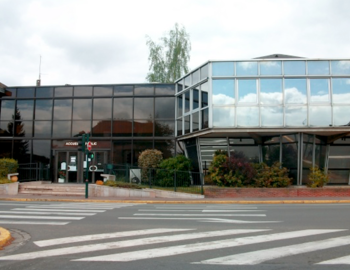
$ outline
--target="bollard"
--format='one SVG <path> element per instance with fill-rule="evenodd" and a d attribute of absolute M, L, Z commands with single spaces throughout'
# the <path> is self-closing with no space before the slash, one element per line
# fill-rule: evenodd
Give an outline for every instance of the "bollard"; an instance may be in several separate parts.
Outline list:
<path fill-rule="evenodd" d="M 85 182 L 85 198 L 88 198 L 88 179 L 86 179 Z"/>

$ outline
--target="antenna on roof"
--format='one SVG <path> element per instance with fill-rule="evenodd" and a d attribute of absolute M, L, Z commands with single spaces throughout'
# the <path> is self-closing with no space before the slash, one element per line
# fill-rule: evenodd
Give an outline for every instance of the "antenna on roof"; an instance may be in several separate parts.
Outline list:
<path fill-rule="evenodd" d="M 36 86 L 41 86 L 41 56 L 40 54 L 39 67 L 39 78 L 36 82 Z"/>

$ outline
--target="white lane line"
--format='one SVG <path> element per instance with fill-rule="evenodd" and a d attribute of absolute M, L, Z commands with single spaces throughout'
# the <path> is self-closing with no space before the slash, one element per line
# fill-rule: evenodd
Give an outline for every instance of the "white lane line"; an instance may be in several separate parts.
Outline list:
<path fill-rule="evenodd" d="M 47 216 L 25 216 L 7 215 L 2 215 L 0 218 L 4 219 L 8 218 L 21 219 L 45 219 L 62 220 L 80 220 L 84 218 L 85 217 L 75 217 L 61 216 L 57 217 Z"/>
<path fill-rule="evenodd" d="M 255 221 L 235 220 L 227 219 L 213 218 L 209 218 L 211 217 L 205 218 L 190 218 L 192 217 L 184 218 L 180 218 L 182 217 L 176 218 L 154 217 L 118 217 L 118 219 L 123 219 L 130 220 L 134 219 L 135 220 L 196 220 L 202 222 L 213 222 L 226 223 L 245 224 L 249 224 L 274 223 L 278 223 L 283 221 Z"/>
<path fill-rule="evenodd" d="M 213 214 L 215 213 L 211 214 L 157 214 L 135 213 L 134 216 L 178 216 L 185 217 L 189 216 L 194 217 L 192 216 L 199 217 L 225 217 L 242 216 L 267 216 L 264 214 Z"/>
<path fill-rule="evenodd" d="M 33 242 L 38 246 L 43 247 L 71 243 L 75 243 L 79 242 L 90 241 L 115 238 L 131 236 L 137 236 L 150 234 L 154 234 L 172 232 L 190 231 L 195 229 L 173 229 L 161 228 L 159 229 L 149 229 L 130 231 L 110 233 L 99 234 L 70 237 L 60 238 L 47 240 L 37 241 Z"/>
<path fill-rule="evenodd" d="M 234 213 L 235 212 L 266 212 L 266 210 L 199 210 L 201 209 L 195 210 L 173 210 L 175 209 L 169 210 L 162 210 L 156 209 L 152 210 L 148 209 L 140 209 L 137 211 L 144 212 L 204 212 L 211 213 L 228 212 L 228 213 L 230 212 Z"/>
<path fill-rule="evenodd" d="M 202 232 L 196 233 L 187 234 L 171 235 L 154 237 L 137 239 L 133 240 L 129 240 L 99 244 L 95 244 L 78 246 L 63 248 L 48 250 L 42 250 L 34 252 L 12 255 L 0 257 L 0 260 L 24 260 L 40 258 L 52 256 L 67 255 L 75 254 L 79 253 L 105 250 L 144 245 L 173 242 L 177 241 L 194 239 L 238 234 L 258 232 L 263 231 L 268 231 L 263 229 L 259 230 L 252 230 L 246 229 L 241 230 L 235 229 L 234 230 Z"/>
<path fill-rule="evenodd" d="M 145 259 L 156 258 L 203 251 L 209 250 L 220 249 L 259 243 L 301 237 L 336 232 L 342 230 L 301 230 L 303 231 L 298 231 L 265 235 L 254 236 L 216 241 L 183 245 L 143 250 L 121 253 L 100 256 L 85 258 L 78 259 L 72 261 L 131 261 Z"/>
<path fill-rule="evenodd" d="M 67 209 L 71 209 L 92 210 L 113 210 L 114 208 L 95 207 L 75 206 L 58 206 L 54 205 L 56 206 L 46 206 L 43 208 L 52 209 L 62 209 L 60 208 Z M 28 206 L 28 208 L 38 208 L 35 206 Z"/>
<path fill-rule="evenodd" d="M 237 254 L 229 256 L 202 261 L 201 264 L 209 264 L 232 265 L 255 265 L 266 261 L 299 254 L 321 250 L 327 249 L 329 248 L 338 247 L 350 244 L 350 236 L 340 237 L 317 241 L 280 247 L 262 250 L 244 253 Z"/>
<path fill-rule="evenodd" d="M 32 212 L 26 211 L 0 211 L 0 213 L 5 214 L 28 214 L 45 215 L 67 215 L 84 216 L 92 216 L 97 214 L 95 213 L 76 213 L 58 212 L 40 212 L 30 211 Z"/>
<path fill-rule="evenodd" d="M 242 209 L 238 210 L 221 210 L 217 209 L 219 210 L 204 210 L 201 212 L 266 212 L 266 210 L 256 210 L 252 209 L 251 211 L 251 209 L 241 210 Z"/>
<path fill-rule="evenodd" d="M 345 256 L 329 260 L 320 262 L 321 263 L 315 263 L 318 264 L 350 264 L 350 255 L 346 256 Z"/>
<path fill-rule="evenodd" d="M 80 212 L 93 213 L 100 213 L 107 212 L 104 210 L 85 210 L 85 208 L 82 212 L 82 210 L 78 210 L 72 209 L 73 210 L 60 209 L 56 209 L 38 208 L 15 208 L 11 210 L 30 211 L 41 211 L 48 212 L 46 211 L 55 212 L 53 211 L 60 212 L 77 212 L 82 213 Z"/>
<path fill-rule="evenodd" d="M 36 221 L 18 221 L 4 220 L 0 220 L 0 224 L 16 224 L 33 225 L 66 225 L 70 223 L 68 222 L 54 222 Z"/>

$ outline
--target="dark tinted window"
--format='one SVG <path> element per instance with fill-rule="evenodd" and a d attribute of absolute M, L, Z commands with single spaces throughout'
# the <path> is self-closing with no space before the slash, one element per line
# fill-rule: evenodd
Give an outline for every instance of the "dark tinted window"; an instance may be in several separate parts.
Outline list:
<path fill-rule="evenodd" d="M 134 130 L 133 135 L 136 136 L 153 136 L 153 121 L 149 120 L 136 120 L 135 119 L 133 128 Z"/>
<path fill-rule="evenodd" d="M 72 107 L 72 100 L 70 99 L 67 99 L 63 100 L 55 100 L 54 103 L 54 119 L 59 120 L 66 120 L 71 119 Z"/>
<path fill-rule="evenodd" d="M 161 121 L 157 120 L 156 122 L 155 120 L 155 136 L 174 136 L 175 125 L 175 121 Z"/>
<path fill-rule="evenodd" d="M 51 137 L 51 130 L 52 122 L 50 121 L 35 121 L 34 124 L 34 136 L 37 137 L 41 137 L 39 138 L 46 137 Z"/>
<path fill-rule="evenodd" d="M 118 86 L 114 86 L 114 95 L 117 96 L 133 95 L 133 86 L 131 85 L 116 85 Z"/>
<path fill-rule="evenodd" d="M 41 98 L 46 98 L 53 97 L 53 88 L 51 87 L 39 87 L 41 88 L 36 88 L 36 97 Z"/>
<path fill-rule="evenodd" d="M 32 137 L 33 122 L 31 121 L 15 121 L 14 130 L 14 136 L 17 137 Z"/>
<path fill-rule="evenodd" d="M 33 119 L 33 115 L 34 101 L 32 100 L 18 100 L 17 103 L 18 114 L 18 118 L 22 119 L 23 120 L 31 120 Z"/>
<path fill-rule="evenodd" d="M 11 92 L 11 95 L 7 96 L 3 96 L 2 99 L 7 98 L 11 98 L 16 97 L 16 90 L 18 89 L 14 88 L 6 88 L 6 91 Z"/>
<path fill-rule="evenodd" d="M 73 121 L 72 130 L 72 136 L 75 137 L 81 136 L 82 134 L 86 134 L 90 133 L 91 129 L 91 121 Z"/>
<path fill-rule="evenodd" d="M 174 95 L 175 93 L 175 85 L 163 85 L 159 84 L 161 85 L 156 85 L 155 88 L 155 95 Z"/>
<path fill-rule="evenodd" d="M 73 87 L 67 86 L 69 87 L 56 87 L 55 90 L 55 97 L 68 97 L 72 96 L 73 91 Z"/>
<path fill-rule="evenodd" d="M 78 87 L 74 87 L 74 96 L 92 96 L 92 86 L 76 86 Z"/>
<path fill-rule="evenodd" d="M 116 164 L 131 164 L 132 160 L 132 141 L 130 140 L 122 141 L 118 140 L 113 142 L 113 163 Z"/>
<path fill-rule="evenodd" d="M 209 123 L 207 122 L 209 121 L 208 118 L 208 109 L 205 109 L 201 111 L 202 115 L 202 129 L 208 128 Z"/>
<path fill-rule="evenodd" d="M 113 123 L 113 129 L 112 134 L 113 136 L 122 137 L 131 137 L 133 129 L 132 128 L 132 121 L 130 120 L 114 120 Z"/>
<path fill-rule="evenodd" d="M 15 101 L 13 100 L 1 100 L 0 98 L 1 109 L 0 114 L 0 118 L 2 121 L 5 120 L 10 120 L 13 118 L 15 110 Z"/>
<path fill-rule="evenodd" d="M 131 98 L 114 98 L 113 111 L 113 119 L 132 119 L 133 103 L 132 105 L 133 99 Z"/>
<path fill-rule="evenodd" d="M 18 88 L 17 91 L 17 97 L 20 98 L 33 98 L 34 96 L 34 90 L 36 89 L 32 88 Z"/>
<path fill-rule="evenodd" d="M 51 100 L 36 100 L 35 111 L 35 119 L 38 120 L 50 120 L 52 117 L 52 109 L 53 101 Z"/>
<path fill-rule="evenodd" d="M 111 86 L 97 86 L 95 87 L 94 88 L 94 96 L 112 96 L 113 94 L 113 87 Z"/>
<path fill-rule="evenodd" d="M 54 121 L 53 124 L 53 137 L 60 137 L 58 138 L 67 137 L 71 137 L 71 121 Z"/>
<path fill-rule="evenodd" d="M 97 137 L 110 137 L 111 135 L 111 121 L 109 120 L 105 120 L 97 121 L 98 120 L 94 121 L 93 120 L 92 136 Z"/>
<path fill-rule="evenodd" d="M 51 141 L 49 140 L 33 140 L 33 153 L 32 162 L 39 162 L 45 164 L 50 164 L 51 152 Z"/>
<path fill-rule="evenodd" d="M 134 94 L 137 95 L 154 95 L 154 89 L 153 85 L 136 85 L 134 89 Z"/>
<path fill-rule="evenodd" d="M 153 119 L 153 116 L 154 98 L 135 98 L 134 101 L 134 119 Z"/>
<path fill-rule="evenodd" d="M 111 119 L 112 115 L 112 100 L 111 98 L 107 99 L 103 98 L 104 99 L 94 99 L 93 115 L 93 119 Z"/>
<path fill-rule="evenodd" d="M 175 98 L 173 97 L 168 97 L 170 98 L 163 97 L 165 98 L 155 98 L 155 118 L 169 118 L 173 119 L 175 116 Z"/>
<path fill-rule="evenodd" d="M 75 99 L 73 102 L 73 119 L 91 119 L 91 115 L 92 101 L 91 99 Z"/>

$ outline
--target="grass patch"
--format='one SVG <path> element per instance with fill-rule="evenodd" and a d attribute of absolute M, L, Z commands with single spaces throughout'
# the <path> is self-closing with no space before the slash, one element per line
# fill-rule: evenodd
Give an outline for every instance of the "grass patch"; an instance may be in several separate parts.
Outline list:
<path fill-rule="evenodd" d="M 7 184 L 12 183 L 12 181 L 7 179 L 8 178 L 0 178 L 0 184 Z"/>

